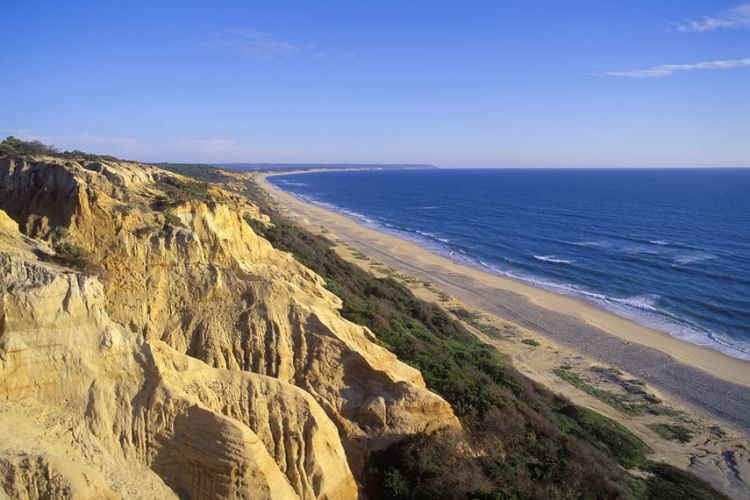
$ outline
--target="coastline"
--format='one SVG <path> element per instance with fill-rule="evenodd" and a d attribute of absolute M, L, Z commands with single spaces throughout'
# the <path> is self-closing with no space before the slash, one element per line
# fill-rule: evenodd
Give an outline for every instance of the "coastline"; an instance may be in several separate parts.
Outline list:
<path fill-rule="evenodd" d="M 728 423 L 746 435 L 750 435 L 750 417 L 746 411 L 750 404 L 750 363 L 727 355 L 715 350 L 675 338 L 664 332 L 652 329 L 573 297 L 558 294 L 456 262 L 447 257 L 433 253 L 414 242 L 362 225 L 350 217 L 304 201 L 275 187 L 266 180 L 269 176 L 297 174 L 301 171 L 255 175 L 258 184 L 284 207 L 289 215 L 306 220 L 307 224 L 324 227 L 339 239 L 375 259 L 415 277 L 429 281 L 462 302 L 536 332 L 553 341 L 602 363 L 627 371 L 692 408 Z"/>

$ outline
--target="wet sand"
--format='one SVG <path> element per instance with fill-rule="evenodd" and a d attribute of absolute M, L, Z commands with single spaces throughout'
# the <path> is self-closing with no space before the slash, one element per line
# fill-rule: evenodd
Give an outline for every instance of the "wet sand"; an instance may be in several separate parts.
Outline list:
<path fill-rule="evenodd" d="M 550 292 L 454 262 L 448 258 L 433 253 L 416 244 L 362 225 L 346 216 L 303 201 L 272 186 L 266 179 L 270 174 L 256 175 L 257 182 L 278 202 L 281 211 L 303 223 L 325 227 L 337 239 L 358 249 L 369 257 L 417 278 L 431 282 L 460 301 L 539 333 L 559 344 L 572 349 L 601 363 L 621 369 L 640 378 L 658 390 L 694 409 L 700 414 L 721 420 L 750 437 L 750 363 L 726 355 L 717 351 L 673 338 L 668 334 L 642 326 L 632 321 L 602 310 L 584 301 Z"/>

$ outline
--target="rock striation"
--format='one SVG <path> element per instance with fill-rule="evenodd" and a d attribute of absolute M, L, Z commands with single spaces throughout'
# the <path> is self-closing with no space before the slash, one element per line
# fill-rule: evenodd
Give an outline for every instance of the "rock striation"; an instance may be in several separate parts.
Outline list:
<path fill-rule="evenodd" d="M 103 163 L 42 158 L 28 159 L 0 158 L 0 490 L 14 498 L 68 497 L 85 498 L 354 498 L 367 454 L 409 434 L 459 425 L 447 402 L 426 389 L 421 374 L 378 345 L 371 332 L 340 317 L 340 300 L 326 289 L 322 279 L 253 232 L 246 218 L 269 224 L 256 205 L 240 195 L 202 185 L 154 167 L 126 162 Z"/>

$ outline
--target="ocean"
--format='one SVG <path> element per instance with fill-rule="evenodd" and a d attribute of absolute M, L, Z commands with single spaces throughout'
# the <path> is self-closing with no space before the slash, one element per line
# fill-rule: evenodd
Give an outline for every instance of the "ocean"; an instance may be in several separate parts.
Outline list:
<path fill-rule="evenodd" d="M 578 297 L 609 311 L 687 341 L 717 349 L 732 356 L 750 360 L 750 169 L 424 169 L 326 172 L 269 177 L 273 185 L 306 200 L 346 214 L 369 226 L 415 241 L 430 250 L 481 269 L 562 294 Z"/>

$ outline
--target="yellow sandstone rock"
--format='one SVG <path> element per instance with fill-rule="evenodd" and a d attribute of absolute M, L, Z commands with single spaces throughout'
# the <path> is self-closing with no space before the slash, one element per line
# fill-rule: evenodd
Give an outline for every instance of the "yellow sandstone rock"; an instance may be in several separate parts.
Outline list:
<path fill-rule="evenodd" d="M 245 214 L 267 223 L 255 205 L 237 195 L 217 189 L 202 190 L 180 177 L 156 168 L 127 162 L 90 163 L 49 159 L 25 161 L 0 158 L 0 379 L 0 489 L 12 497 L 149 498 L 355 498 L 365 454 L 412 433 L 459 425 L 447 402 L 426 389 L 420 373 L 377 345 L 371 332 L 340 317 L 341 300 L 326 290 L 322 279 L 254 233 L 244 219 Z M 63 250 L 74 248 L 89 269 L 80 272 L 67 267 Z M 199 191 L 183 197 L 185 188 Z"/>

